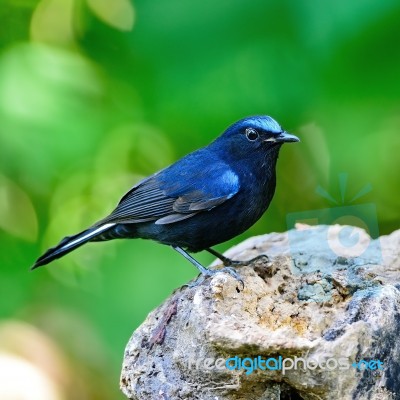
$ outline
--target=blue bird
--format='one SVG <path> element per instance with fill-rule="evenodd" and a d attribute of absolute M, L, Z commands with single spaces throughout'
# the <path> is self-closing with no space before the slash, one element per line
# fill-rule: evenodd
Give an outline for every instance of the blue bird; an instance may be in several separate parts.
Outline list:
<path fill-rule="evenodd" d="M 111 214 L 84 231 L 75 235 L 66 237 L 56 246 L 48 250 L 37 260 L 32 269 L 46 264 L 69 253 L 87 242 L 103 241 L 121 238 L 137 238 L 150 239 L 172 247 L 192 263 L 206 277 L 217 272 L 206 268 L 187 253 L 205 250 L 221 259 L 226 267 L 222 269 L 241 280 L 231 266 L 235 263 L 210 247 L 226 241 L 245 231 L 255 223 L 267 209 L 274 195 L 276 183 L 276 164 L 281 146 L 286 142 L 298 142 L 299 138 L 284 131 L 276 121 L 268 116 L 253 116 L 241 120 L 228 127 L 220 136 L 207 146 L 189 154 L 168 167 L 141 181 L 124 195 L 115 209 Z"/>

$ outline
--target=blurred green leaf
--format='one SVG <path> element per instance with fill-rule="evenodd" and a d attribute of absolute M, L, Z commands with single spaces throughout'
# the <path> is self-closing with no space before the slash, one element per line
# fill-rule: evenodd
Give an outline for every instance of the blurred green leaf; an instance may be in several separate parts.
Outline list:
<path fill-rule="evenodd" d="M 133 26 L 134 22 L 134 11 L 133 4 L 128 0 L 113 0 L 112 2 L 105 0 L 87 0 L 88 5 L 97 16 L 104 22 L 115 28 L 125 31 L 131 30 Z"/>
<path fill-rule="evenodd" d="M 33 205 L 28 195 L 19 187 L 13 182 L 4 176 L 0 175 L 0 227 L 8 233 L 29 241 L 33 241 L 37 239 L 38 227 L 38 223 L 36 213 Z"/>
<path fill-rule="evenodd" d="M 32 40 L 58 44 L 61 45 L 69 45 L 73 43 L 75 38 L 73 15 L 76 4 L 76 0 L 41 0 L 38 4 L 32 16 L 30 30 L 30 36 Z"/>

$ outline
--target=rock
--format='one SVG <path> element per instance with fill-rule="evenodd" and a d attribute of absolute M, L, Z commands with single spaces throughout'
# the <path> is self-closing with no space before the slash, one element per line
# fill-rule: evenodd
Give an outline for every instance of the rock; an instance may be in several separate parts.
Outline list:
<path fill-rule="evenodd" d="M 228 252 L 226 256 L 244 260 L 268 253 L 269 262 L 262 258 L 237 269 L 244 281 L 244 289 L 229 275 L 221 273 L 195 287 L 183 287 L 175 291 L 161 306 L 154 310 L 134 333 L 126 347 L 121 378 L 121 390 L 130 399 L 199 399 L 203 400 L 304 399 L 400 399 L 400 258 L 400 230 L 373 241 L 362 229 L 337 225 L 313 227 L 300 224 L 297 229 L 284 233 L 275 233 L 249 239 Z"/>

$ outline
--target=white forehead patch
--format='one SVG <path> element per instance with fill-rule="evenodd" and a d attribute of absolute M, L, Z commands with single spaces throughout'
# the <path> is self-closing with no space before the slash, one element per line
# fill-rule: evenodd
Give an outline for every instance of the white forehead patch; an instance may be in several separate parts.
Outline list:
<path fill-rule="evenodd" d="M 255 129 L 259 128 L 260 129 L 266 130 L 272 133 L 277 133 L 277 134 L 282 132 L 282 129 L 280 125 L 272 118 L 268 116 L 265 116 L 261 117 L 256 117 L 248 118 L 247 121 L 249 124 L 253 125 Z"/>

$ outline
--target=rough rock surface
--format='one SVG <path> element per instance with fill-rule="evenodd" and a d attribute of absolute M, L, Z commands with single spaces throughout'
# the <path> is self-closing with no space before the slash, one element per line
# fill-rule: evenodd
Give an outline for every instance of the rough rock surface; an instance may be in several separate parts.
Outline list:
<path fill-rule="evenodd" d="M 300 224 L 295 230 L 279 234 L 275 233 L 250 239 L 226 253 L 229 257 L 244 260 L 268 253 L 269 261 L 261 259 L 237 269 L 244 281 L 244 289 L 229 275 L 220 273 L 196 287 L 183 287 L 175 291 L 161 306 L 154 310 L 134 333 L 126 347 L 121 378 L 121 389 L 129 399 L 199 399 L 203 400 L 244 399 L 400 399 L 400 230 L 372 241 L 362 229 L 337 225 L 312 227 Z M 253 360 L 246 360 L 243 368 L 239 368 L 244 358 L 258 358 L 259 369 Z M 225 361 L 230 358 L 231 369 L 226 368 Z M 279 363 L 280 358 L 287 369 L 283 370 Z M 343 244 L 344 237 L 351 241 Z M 270 369 L 264 368 L 267 362 Z"/>

